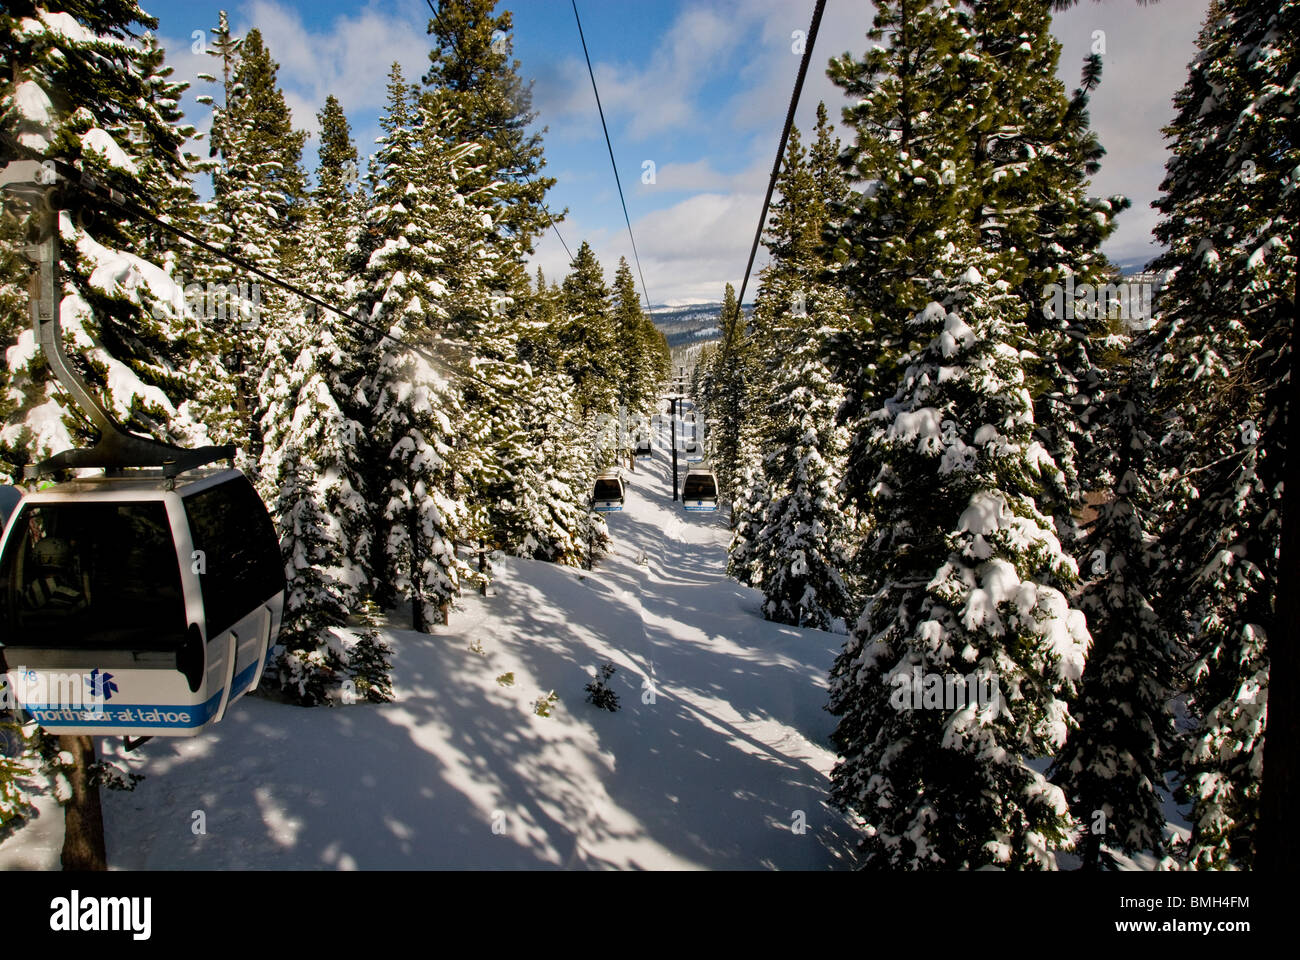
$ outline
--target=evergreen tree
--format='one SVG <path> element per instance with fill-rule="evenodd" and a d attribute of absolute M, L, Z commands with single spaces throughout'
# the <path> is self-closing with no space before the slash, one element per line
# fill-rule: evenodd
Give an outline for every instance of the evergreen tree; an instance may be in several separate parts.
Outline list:
<path fill-rule="evenodd" d="M 538 373 L 532 383 L 526 437 L 509 469 L 518 476 L 514 498 L 507 503 L 511 550 L 515 555 L 576 566 L 589 566 L 595 552 L 607 545 L 608 537 L 603 518 L 590 514 L 589 501 L 595 474 L 595 444 L 590 429 L 575 429 L 571 381 L 560 373 Z"/>
<path fill-rule="evenodd" d="M 916 345 L 895 320 L 918 309 L 931 264 L 960 225 L 973 225 L 984 248 L 1006 254 L 1004 279 L 1017 291 L 1042 363 L 1031 374 L 1039 430 L 1062 471 L 1062 487 L 1044 492 L 1044 504 L 1071 539 L 1071 513 L 1081 499 L 1075 460 L 1097 371 L 1085 345 L 1091 334 L 1084 311 L 1044 309 L 1045 292 L 1052 283 L 1104 281 L 1107 265 L 1097 248 L 1114 228 L 1113 215 L 1128 204 L 1123 198 L 1093 201 L 1086 196 L 1087 177 L 1096 171 L 1102 151 L 1087 127 L 1088 96 L 1101 76 L 1099 60 L 1086 65 L 1083 84 L 1070 99 L 1055 76 L 1060 46 L 1051 34 L 1048 5 L 994 0 L 965 4 L 955 0 L 892 0 L 880 4 L 870 37 L 876 44 L 861 61 L 848 56 L 832 60 L 831 76 L 855 103 L 843 114 L 858 134 L 842 161 L 852 179 L 864 186 L 836 206 L 836 275 L 852 297 L 852 324 L 832 344 L 838 375 L 849 393 L 842 417 L 852 430 L 845 494 L 858 499 L 869 479 L 858 471 L 859 448 L 870 428 L 861 421 L 893 389 L 899 358 Z"/>
<path fill-rule="evenodd" d="M 742 465 L 741 439 L 745 419 L 750 416 L 750 393 L 758 377 L 756 349 L 747 333 L 745 317 L 737 301 L 734 287 L 727 283 L 720 318 L 722 338 L 704 370 L 699 387 L 698 401 L 711 428 L 706 438 L 710 462 L 717 475 L 721 495 L 733 500 L 739 492 L 737 483 Z"/>
<path fill-rule="evenodd" d="M 614 339 L 613 361 L 617 364 L 615 371 L 618 388 L 617 405 L 629 412 L 640 412 L 650 398 L 649 369 L 644 360 L 650 355 L 651 346 L 645 325 L 646 317 L 642 310 L 631 271 L 625 257 L 620 258 L 613 285 L 612 323 Z"/>
<path fill-rule="evenodd" d="M 377 159 L 380 175 L 369 216 L 371 228 L 384 242 L 368 257 L 360 303 L 371 325 L 387 332 L 371 344 L 367 364 L 374 372 L 366 393 L 373 404 L 368 422 L 377 470 L 369 488 L 383 491 L 381 536 L 373 561 L 373 576 L 381 583 L 377 595 L 384 599 L 396 592 L 412 603 L 412 629 L 425 631 L 437 609 L 444 623 L 467 569 L 456 550 L 456 541 L 468 522 L 456 449 L 457 437 L 465 419 L 458 388 L 428 359 L 448 331 L 452 312 L 442 265 L 457 239 L 447 220 L 452 182 L 467 150 L 449 151 L 435 139 L 420 140 L 420 118 L 397 64 L 390 73 L 388 109 L 381 123 L 385 133 Z"/>
<path fill-rule="evenodd" d="M 843 439 L 834 419 L 841 398 L 822 360 L 824 337 L 813 327 L 802 343 L 794 345 L 786 360 L 777 396 L 772 400 L 771 417 L 774 424 L 770 451 L 764 459 L 765 482 L 773 497 L 766 511 L 767 523 L 759 530 L 754 567 L 761 572 L 765 617 L 782 622 L 825 629 L 849 615 L 850 598 L 841 572 L 847 561 L 844 516 L 836 494 L 840 476 Z M 825 316 L 835 327 L 844 323 L 835 307 L 843 301 L 828 290 L 823 302 L 813 306 L 814 316 Z"/>
<path fill-rule="evenodd" d="M 213 198 L 209 205 L 209 232 L 215 246 L 274 275 L 297 274 L 303 266 L 302 229 L 306 214 L 306 183 L 300 160 L 306 133 L 292 130 L 290 113 L 276 81 L 277 68 L 256 29 L 241 39 L 233 37 L 223 10 L 208 53 L 221 61 L 222 104 L 214 107 L 210 146 Z M 229 375 L 229 387 L 207 400 L 216 433 L 244 449 L 244 463 L 255 476 L 262 450 L 261 422 L 266 411 L 256 391 L 262 368 L 257 360 L 274 325 L 286 323 L 291 304 L 286 293 L 239 274 L 239 267 L 220 259 L 211 264 L 211 283 L 233 284 L 239 293 L 207 317 Z M 243 290 L 256 291 L 256 297 L 245 295 Z"/>
<path fill-rule="evenodd" d="M 358 177 L 358 153 L 352 141 L 350 125 L 338 99 L 331 94 L 317 115 L 320 131 L 320 145 L 316 172 L 317 186 L 312 195 L 312 209 L 319 221 L 325 241 L 322 252 L 331 253 L 336 270 L 345 265 L 348 245 L 355 242 L 354 206 L 352 188 Z"/>
<path fill-rule="evenodd" d="M 1216 0 L 1202 28 L 1187 82 L 1175 97 L 1176 118 L 1167 130 L 1172 148 L 1160 199 L 1157 237 L 1169 247 L 1156 266 L 1171 272 L 1161 294 L 1157 324 L 1157 409 L 1168 411 L 1162 445 L 1176 476 L 1169 506 L 1168 552 L 1172 572 L 1160 593 L 1194 645 L 1189 703 L 1198 724 L 1181 764 L 1193 827 L 1188 859 L 1197 868 L 1249 867 L 1261 853 L 1257 832 L 1266 711 L 1272 641 L 1290 642 L 1287 625 L 1277 621 L 1283 578 L 1278 549 L 1283 517 L 1290 524 L 1292 500 L 1283 500 L 1295 314 L 1297 196 L 1294 174 L 1300 161 L 1295 122 L 1280 98 L 1292 103 L 1299 70 L 1293 38 L 1300 29 L 1300 5 L 1292 0 Z M 1294 769 L 1286 754 L 1278 753 L 1277 764 Z"/>
<path fill-rule="evenodd" d="M 254 234 L 249 237 L 253 245 L 242 248 L 254 259 L 274 251 L 278 259 L 277 266 L 292 268 L 300 254 L 299 235 L 306 213 L 306 177 L 300 163 L 306 132 L 293 130 L 290 111 L 277 84 L 278 64 L 274 62 L 264 44 L 259 30 L 253 28 L 242 41 L 238 65 L 234 73 L 235 101 L 227 104 L 225 118 L 229 124 L 223 146 L 228 150 L 222 185 L 228 189 L 249 190 L 248 183 L 234 184 L 230 178 L 245 176 L 259 184 L 260 202 L 266 205 L 261 212 L 267 232 L 274 235 L 266 241 Z"/>
<path fill-rule="evenodd" d="M 742 494 L 748 504 L 733 543 L 745 553 L 734 566 L 751 584 L 761 583 L 766 595 L 765 616 L 785 622 L 825 627 L 848 614 L 849 600 L 842 573 L 846 549 L 844 516 L 836 491 L 842 471 L 843 439 L 834 419 L 842 398 L 822 357 L 831 332 L 846 326 L 843 296 L 820 279 L 826 265 L 822 239 L 831 211 L 845 189 L 835 161 L 838 150 L 823 104 L 818 107 L 818 134 L 810 161 L 793 127 L 778 185 L 781 193 L 765 238 L 774 260 L 764 271 L 754 316 L 754 348 L 760 355 L 764 373 L 748 385 L 750 431 L 741 429 L 738 458 L 750 488 Z M 746 465 L 759 449 L 766 451 L 760 473 Z M 761 510 L 767 522 L 751 530 L 754 515 Z"/>
<path fill-rule="evenodd" d="M 30 264 L 22 254 L 23 224 L 19 216 L 0 216 L 0 344 L 13 344 L 30 321 L 28 312 L 28 295 L 26 277 Z M 8 482 L 21 472 L 28 460 L 25 452 L 26 440 L 20 427 L 13 431 L 0 433 L 0 476 Z M 11 390 L 11 375 L 7 364 L 0 364 L 0 424 L 9 424 L 16 406 Z"/>
<path fill-rule="evenodd" d="M 1080 723 L 1055 761 L 1053 779 L 1063 790 L 1083 824 L 1082 867 L 1086 870 L 1113 868 L 1115 860 L 1102 846 L 1131 855 L 1147 851 L 1160 858 L 1168 853 L 1161 791 L 1178 742 L 1170 704 L 1176 692 L 1181 653 L 1161 613 L 1160 584 L 1166 574 L 1159 522 L 1161 491 L 1152 450 L 1158 426 L 1147 405 L 1150 365 L 1138 360 L 1131 370 L 1118 370 L 1119 382 L 1102 384 L 1103 406 L 1093 438 L 1098 456 L 1089 459 L 1084 479 L 1089 488 L 1113 492 L 1097 509 L 1083 542 L 1083 574 L 1087 579 L 1077 602 L 1086 615 L 1093 644 L 1079 699 L 1071 708 Z"/>
<path fill-rule="evenodd" d="M 505 468 L 514 481 L 512 492 L 502 502 L 505 546 L 515 555 L 573 565 L 586 565 L 591 561 L 590 547 L 603 548 L 607 538 L 602 521 L 589 530 L 589 502 L 594 474 L 595 451 L 592 431 L 581 427 L 574 382 L 565 371 L 566 351 L 562 348 L 561 333 L 570 326 L 561 309 L 562 292 L 555 285 L 548 286 L 539 269 L 536 292 L 528 299 L 517 345 L 528 374 L 521 382 L 521 394 L 527 397 L 522 420 L 522 438 Z"/>
<path fill-rule="evenodd" d="M 262 424 L 266 439 L 260 473 L 280 538 L 288 586 L 279 644 L 285 648 L 278 665 L 282 686 L 308 705 L 324 701 L 326 685 L 333 682 L 345 663 L 334 628 L 345 626 L 349 613 L 358 608 L 367 573 L 354 558 L 365 553 L 371 533 L 371 515 L 360 488 L 359 424 L 345 413 L 337 398 L 338 371 L 349 361 L 331 331 L 304 318 L 283 325 L 270 340 L 269 362 L 258 389 L 268 408 Z"/>
<path fill-rule="evenodd" d="M 619 386 L 615 334 L 609 315 L 609 292 L 605 284 L 603 271 L 588 243 L 584 241 L 570 264 L 570 272 L 561 286 L 560 307 L 563 314 L 556 332 L 562 368 L 573 380 L 581 416 L 613 413 L 616 407 Z"/>
<path fill-rule="evenodd" d="M 448 121 L 443 133 L 448 144 L 473 143 L 478 145 L 472 169 L 465 172 L 461 191 L 476 208 L 491 205 L 496 241 L 508 255 L 494 261 L 498 273 L 490 282 L 493 287 L 519 297 L 528 280 L 523 263 L 533 251 L 533 241 L 551 223 L 543 199 L 556 180 L 539 175 L 544 164 L 541 132 L 526 132 L 536 115 L 531 108 L 531 81 L 525 84 L 518 75 L 520 63 L 513 58 L 512 16 L 507 10 L 494 15 L 496 0 L 440 0 L 428 28 L 435 41 L 424 83 L 439 99 L 439 108 Z M 492 191 L 479 191 L 492 184 Z"/>
<path fill-rule="evenodd" d="M 190 84 L 172 79 L 174 70 L 166 61 L 166 53 L 150 31 L 142 39 L 140 68 L 147 84 L 146 99 L 161 120 L 175 131 L 180 140 L 170 153 L 161 152 L 139 122 L 130 123 L 110 132 L 126 149 L 143 178 L 157 184 L 156 197 L 160 211 L 168 222 L 198 232 L 200 220 L 200 205 L 189 175 L 201 168 L 199 156 L 181 150 L 186 139 L 201 139 L 192 124 L 185 120 L 180 103 Z M 124 229 L 134 228 L 138 237 L 132 248 L 145 259 L 160 264 L 171 276 L 196 276 L 194 248 L 175 239 L 160 227 L 144 223 L 124 225 Z M 178 152 L 183 163 L 175 163 Z"/>
<path fill-rule="evenodd" d="M 963 218 L 961 194 L 973 188 L 961 149 L 970 139 L 964 130 L 957 136 L 949 107 L 966 93 L 953 65 L 972 39 L 954 5 L 933 0 L 894 0 L 877 4 L 873 26 L 866 37 L 873 44 L 861 60 L 847 55 L 832 59 L 828 73 L 853 105 L 843 108 L 843 120 L 856 134 L 843 159 L 846 175 L 861 188 L 851 192 L 833 215 L 838 222 L 834 252 L 837 282 L 853 296 L 853 324 L 833 345 L 838 379 L 848 393 L 842 418 L 852 431 L 844 493 L 852 501 L 862 500 L 871 480 L 861 448 L 871 430 L 865 420 L 892 391 L 898 380 L 898 364 L 909 348 L 909 334 L 895 319 L 913 314 L 924 302 L 920 287 Z"/>
<path fill-rule="evenodd" d="M 280 687 L 307 706 L 327 701 L 326 687 L 344 666 L 331 630 L 346 624 L 346 586 L 329 566 L 338 552 L 338 537 L 314 490 L 315 465 L 305 459 L 298 447 L 290 444 L 278 450 L 276 477 L 279 493 L 271 508 L 280 536 L 286 571 L 285 605 L 278 643 L 284 649 L 276 664 Z"/>
<path fill-rule="evenodd" d="M 1041 505 L 1052 515 L 1067 551 L 1078 552 L 1075 518 L 1082 505 L 1079 459 L 1088 454 L 1090 422 L 1105 376 L 1094 355 L 1094 346 L 1108 337 L 1107 318 L 1087 303 L 1068 303 L 1059 311 L 1047 293 L 1071 281 L 1077 290 L 1105 285 L 1112 271 L 1099 246 L 1116 229 L 1115 216 L 1130 205 L 1126 197 L 1093 198 L 1086 195 L 1090 177 L 1098 171 L 1105 152 L 1088 125 L 1088 100 L 1101 79 L 1101 59 L 1095 54 L 1085 59 L 1081 86 L 1069 97 L 1056 76 L 1061 46 L 1050 30 L 1051 16 L 1046 3 L 1026 6 L 1002 0 L 969 4 L 979 63 L 971 80 L 972 106 L 981 121 L 972 138 L 971 176 L 974 186 L 971 219 L 979 228 L 983 247 L 1022 258 L 1015 276 L 1007 278 L 1017 286 L 1041 362 L 1031 373 L 1037 427 L 1044 445 L 1062 471 L 1063 486 L 1042 492 Z"/>
<path fill-rule="evenodd" d="M 727 574 L 746 586 L 761 587 L 764 573 L 759 564 L 761 543 L 760 535 L 767 523 L 769 504 L 771 496 L 761 467 L 747 462 L 742 465 L 738 481 L 739 497 L 733 502 L 732 517 L 732 536 L 728 550 Z"/>
<path fill-rule="evenodd" d="M 954 245 L 932 288 L 935 299 L 911 319 L 910 328 L 930 342 L 909 360 L 895 395 L 869 420 L 872 430 L 863 447 L 874 482 L 867 502 L 870 530 L 862 564 L 869 601 L 831 672 L 831 712 L 841 718 L 833 739 L 842 757 L 832 773 L 833 799 L 866 820 L 865 865 L 878 868 L 1052 868 L 1074 825 L 1061 791 L 1047 782 L 1033 764 L 1062 745 L 1072 724 L 1066 700 L 1075 694 L 1089 640 L 1083 616 L 1065 599 L 1077 572 L 1033 498 L 1056 467 L 1034 436 L 1033 410 L 1024 371 L 1027 334 L 1014 296 L 996 275 L 996 261 L 974 247 Z M 962 680 L 963 700 L 942 692 L 953 680 Z"/>

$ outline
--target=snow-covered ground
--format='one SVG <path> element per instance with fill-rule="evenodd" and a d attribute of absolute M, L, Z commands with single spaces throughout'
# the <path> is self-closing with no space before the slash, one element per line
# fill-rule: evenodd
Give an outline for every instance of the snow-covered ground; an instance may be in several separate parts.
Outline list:
<path fill-rule="evenodd" d="M 825 711 L 826 677 L 841 637 L 765 622 L 759 612 L 760 594 L 725 579 L 726 527 L 722 514 L 689 514 L 671 500 L 667 459 L 662 450 L 629 475 L 627 510 L 607 516 L 614 547 L 592 572 L 517 559 L 500 563 L 491 597 L 467 596 L 450 624 L 427 635 L 391 628 L 395 704 L 303 709 L 248 696 L 221 723 L 199 739 L 156 739 L 125 755 L 120 740 L 100 739 L 100 751 L 146 777 L 133 792 L 103 791 L 109 862 L 114 869 L 293 868 L 733 868 L 822 869 L 851 866 L 854 834 L 845 817 L 824 804 L 834 755 L 826 743 L 834 721 Z M 63 815 L 51 800 L 40 803 L 43 815 L 0 845 L 0 868 L 57 868 Z M 585 684 L 606 661 L 618 668 L 609 682 L 621 706 L 612 713 L 586 703 Z M 560 698 L 548 718 L 534 714 L 534 703 L 553 690 Z"/>

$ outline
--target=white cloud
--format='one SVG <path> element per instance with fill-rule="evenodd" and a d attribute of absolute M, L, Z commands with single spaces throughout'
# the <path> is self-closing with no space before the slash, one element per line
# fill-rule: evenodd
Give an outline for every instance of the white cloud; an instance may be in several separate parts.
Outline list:
<path fill-rule="evenodd" d="M 605 116 L 612 123 L 617 123 L 623 139 L 639 141 L 667 133 L 683 134 L 717 121 L 701 104 L 701 94 L 711 80 L 734 69 L 753 30 L 764 14 L 762 4 L 706 3 L 683 9 L 660 37 L 643 66 L 603 61 L 596 50 L 593 67 Z M 576 55 L 542 67 L 535 73 L 534 104 L 555 136 L 578 140 L 593 135 L 592 119 L 596 109 L 584 58 Z M 597 8 L 596 16 L 617 16 L 617 6 Z"/>
<path fill-rule="evenodd" d="M 1103 76 L 1090 104 L 1091 123 L 1106 151 L 1099 174 L 1094 177 L 1092 192 L 1101 197 L 1117 193 L 1127 195 L 1134 205 L 1118 217 L 1118 229 L 1104 247 L 1109 257 L 1117 263 L 1143 262 L 1159 252 L 1151 233 L 1158 215 L 1149 205 L 1158 197 L 1168 148 L 1160 130 L 1174 118 L 1172 97 L 1187 79 L 1187 66 L 1194 53 L 1195 37 L 1208 6 L 1208 0 L 1168 0 L 1148 7 L 1126 0 L 1119 3 L 1083 3 L 1055 17 L 1053 33 L 1063 42 L 1060 75 L 1071 92 L 1078 84 L 1080 66 L 1096 40 L 1104 40 Z"/>
<path fill-rule="evenodd" d="M 657 168 L 657 186 L 636 185 L 638 197 L 659 188 L 707 191 L 634 221 L 647 277 L 656 300 L 701 296 L 716 300 L 725 281 L 737 282 L 756 222 L 765 185 L 799 59 L 791 49 L 791 32 L 806 29 L 806 14 L 779 0 L 760 0 L 736 9 L 723 4 L 684 13 L 666 34 L 647 67 L 640 71 L 609 68 L 619 103 L 636 113 L 635 128 L 654 131 L 667 116 L 685 116 L 684 124 L 727 124 L 753 144 L 753 155 L 743 171 L 725 174 L 709 157 L 665 163 Z M 1133 201 L 1105 249 L 1116 262 L 1142 262 L 1157 252 L 1151 234 L 1157 215 L 1149 204 L 1158 196 L 1167 150 L 1160 130 L 1173 116 L 1171 97 L 1184 81 L 1197 30 L 1209 0 L 1180 0 L 1149 6 L 1118 0 L 1103 4 L 1084 3 L 1056 17 L 1053 30 L 1063 42 L 1061 75 L 1069 91 L 1077 85 L 1079 69 L 1099 30 L 1106 32 L 1107 48 L 1102 83 L 1091 99 L 1091 121 L 1108 153 L 1091 189 L 1096 195 L 1125 194 Z M 870 4 L 828 3 L 796 119 L 807 141 L 817 100 L 824 100 L 837 122 L 845 98 L 824 72 L 829 58 L 845 51 L 861 56 L 872 15 Z M 711 66 L 693 61 L 700 49 L 690 43 L 697 35 L 717 44 L 711 63 L 727 62 L 737 56 L 737 44 L 745 40 L 735 72 L 740 88 L 713 116 L 701 118 L 695 91 L 711 77 Z M 660 103 L 639 103 L 635 93 L 652 88 Z M 603 99 L 607 81 L 597 68 Z M 853 134 L 841 127 L 839 134 L 847 142 Z"/>
<path fill-rule="evenodd" d="M 762 201 L 762 192 L 733 191 L 726 193 L 703 192 L 632 221 L 646 284 L 654 305 L 680 301 L 721 300 L 726 282 L 739 286 Z M 611 280 L 620 255 L 636 268 L 626 230 L 585 230 L 582 222 L 569 222 L 559 227 L 571 249 L 585 237 Z M 548 279 L 562 280 L 568 271 L 568 258 L 551 232 L 540 241 L 530 269 L 541 265 Z M 755 264 L 756 273 L 766 262 L 766 253 L 761 249 Z M 746 299 L 751 299 L 757 281 L 751 279 Z"/>
<path fill-rule="evenodd" d="M 426 32 L 428 10 L 425 4 L 410 0 L 393 3 L 369 2 L 356 12 L 335 17 L 326 28 L 308 30 L 299 12 L 275 0 L 256 0 L 241 7 L 230 23 L 235 36 L 244 36 L 256 26 L 279 69 L 277 78 L 296 129 L 308 131 L 312 135 L 304 149 L 304 163 L 309 169 L 315 166 L 317 115 L 329 94 L 335 95 L 354 126 L 352 132 L 363 166 L 380 132 L 375 119 L 385 103 L 388 72 L 393 61 L 401 63 L 408 82 L 418 82 L 427 67 L 430 42 Z M 194 95 L 212 95 L 221 102 L 217 86 L 197 79 L 199 72 L 220 76 L 220 60 L 193 48 L 200 42 L 210 44 L 214 22 L 166 23 L 166 28 L 178 36 L 160 36 L 176 79 L 191 83 L 186 103 L 186 119 L 205 135 L 211 126 L 211 110 L 193 102 Z M 206 139 L 188 148 L 206 156 Z M 202 31 L 196 41 L 191 32 Z"/>
<path fill-rule="evenodd" d="M 274 0 L 254 0 L 245 7 L 235 27 L 244 35 L 254 26 L 260 30 L 271 56 L 281 66 L 278 77 L 297 128 L 315 132 L 318 127 L 316 114 L 329 94 L 334 94 L 350 117 L 381 108 L 385 102 L 388 71 L 393 62 L 400 63 L 408 82 L 418 82 L 428 66 L 427 7 L 413 3 L 383 4 L 372 2 L 357 13 L 338 16 L 326 30 L 311 32 L 304 26 L 301 14 Z"/>
<path fill-rule="evenodd" d="M 635 194 L 640 197 L 651 197 L 660 193 L 695 192 L 701 191 L 722 192 L 766 190 L 766 176 L 770 173 L 771 159 L 752 154 L 751 160 L 744 168 L 733 172 L 719 171 L 709 157 L 684 163 L 668 162 L 655 166 L 655 182 L 647 185 L 639 175 L 636 181 Z"/>

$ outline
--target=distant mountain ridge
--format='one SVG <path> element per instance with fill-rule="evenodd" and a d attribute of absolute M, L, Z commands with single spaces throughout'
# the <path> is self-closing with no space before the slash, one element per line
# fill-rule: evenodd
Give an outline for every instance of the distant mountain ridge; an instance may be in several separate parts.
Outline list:
<path fill-rule="evenodd" d="M 721 333 L 719 324 L 722 305 L 721 301 L 666 307 L 654 307 L 650 312 L 655 325 L 664 333 L 670 347 L 678 347 L 720 339 Z M 746 311 L 752 309 L 752 305 L 746 305 Z"/>

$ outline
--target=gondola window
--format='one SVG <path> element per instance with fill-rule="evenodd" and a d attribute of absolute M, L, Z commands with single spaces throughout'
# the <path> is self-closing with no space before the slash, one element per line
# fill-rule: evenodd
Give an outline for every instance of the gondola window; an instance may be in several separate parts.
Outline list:
<path fill-rule="evenodd" d="M 5 645 L 88 649 L 175 650 L 183 641 L 186 625 L 180 571 L 164 504 L 142 502 L 109 504 L 43 504 L 30 507 L 14 521 L 21 525 L 11 538 L 1 564 L 0 620 L 5 626 Z"/>

